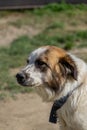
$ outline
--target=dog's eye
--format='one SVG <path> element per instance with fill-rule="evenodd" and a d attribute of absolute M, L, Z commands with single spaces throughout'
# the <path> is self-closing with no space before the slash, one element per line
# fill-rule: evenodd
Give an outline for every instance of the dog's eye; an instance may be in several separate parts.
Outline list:
<path fill-rule="evenodd" d="M 41 69 L 42 71 L 45 67 L 46 69 L 46 63 L 45 62 L 40 60 L 36 60 L 35 65 L 36 67 Z"/>
<path fill-rule="evenodd" d="M 44 62 L 40 60 L 36 60 L 35 64 L 37 68 L 38 67 L 45 65 L 45 62 Z"/>

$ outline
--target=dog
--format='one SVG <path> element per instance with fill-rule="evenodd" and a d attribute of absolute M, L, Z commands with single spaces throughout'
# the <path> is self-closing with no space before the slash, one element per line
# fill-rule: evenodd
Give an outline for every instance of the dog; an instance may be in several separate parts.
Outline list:
<path fill-rule="evenodd" d="M 61 108 L 57 110 L 57 116 L 59 119 L 60 125 L 60 129 L 63 130 L 87 130 L 87 65 L 84 61 L 69 53 L 62 49 L 55 46 L 51 46 L 47 45 L 49 46 L 43 46 L 33 51 L 30 55 L 27 60 L 27 64 L 16 76 L 18 83 L 23 86 L 30 87 L 35 87 L 38 93 L 42 98 L 43 100 L 47 101 L 51 101 L 60 100 L 61 96 L 62 98 L 66 97 L 67 93 L 69 95 L 66 101 L 62 106 Z"/>

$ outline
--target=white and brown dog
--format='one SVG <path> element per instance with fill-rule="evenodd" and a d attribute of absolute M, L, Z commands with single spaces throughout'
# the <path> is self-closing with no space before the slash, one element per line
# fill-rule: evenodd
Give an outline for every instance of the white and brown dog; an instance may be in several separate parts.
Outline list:
<path fill-rule="evenodd" d="M 58 48 L 54 46 L 44 46 L 37 49 L 31 53 L 27 60 L 27 66 L 23 69 L 16 75 L 18 83 L 24 86 L 35 87 L 44 100 L 50 100 L 54 101 L 56 99 L 60 99 L 60 97 L 64 97 L 68 94 L 71 93 L 67 100 L 66 101 L 63 105 L 58 111 L 58 115 L 61 125 L 61 130 L 87 130 L 87 64 L 82 60 L 68 53 L 62 49 Z"/>

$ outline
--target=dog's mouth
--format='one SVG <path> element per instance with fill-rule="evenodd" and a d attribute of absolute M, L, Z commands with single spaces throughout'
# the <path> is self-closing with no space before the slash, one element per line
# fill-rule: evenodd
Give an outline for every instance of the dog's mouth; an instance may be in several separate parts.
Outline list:
<path fill-rule="evenodd" d="M 22 85 L 20 86 L 25 86 L 26 87 L 31 86 L 32 87 L 34 85 L 30 85 L 25 82 L 27 81 L 21 82 L 21 81 L 17 79 L 18 84 Z"/>
<path fill-rule="evenodd" d="M 36 87 L 41 85 L 38 83 L 34 83 L 32 78 L 31 80 L 26 79 L 24 75 L 18 74 L 16 76 L 17 81 L 21 86 L 30 87 Z"/>
<path fill-rule="evenodd" d="M 34 84 L 32 84 L 25 82 L 22 83 L 18 82 L 21 86 L 28 87 L 35 87 L 40 86 L 38 83 Z"/>
<path fill-rule="evenodd" d="M 21 72 L 17 74 L 16 77 L 18 84 L 19 84 L 24 87 L 32 87 L 33 88 L 38 87 L 42 85 L 42 82 L 38 82 L 38 80 L 34 80 L 34 78 L 26 76 L 23 72 Z"/>

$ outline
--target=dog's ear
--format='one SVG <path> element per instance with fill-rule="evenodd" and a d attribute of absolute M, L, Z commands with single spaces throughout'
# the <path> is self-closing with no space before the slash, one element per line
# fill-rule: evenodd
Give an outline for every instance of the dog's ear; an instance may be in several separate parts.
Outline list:
<path fill-rule="evenodd" d="M 59 64 L 60 64 L 62 68 L 65 68 L 62 70 L 65 70 L 65 74 L 70 75 L 76 80 L 77 80 L 77 76 L 78 74 L 76 65 L 72 58 L 71 59 L 70 55 L 66 55 L 65 57 L 61 58 L 60 57 Z"/>

